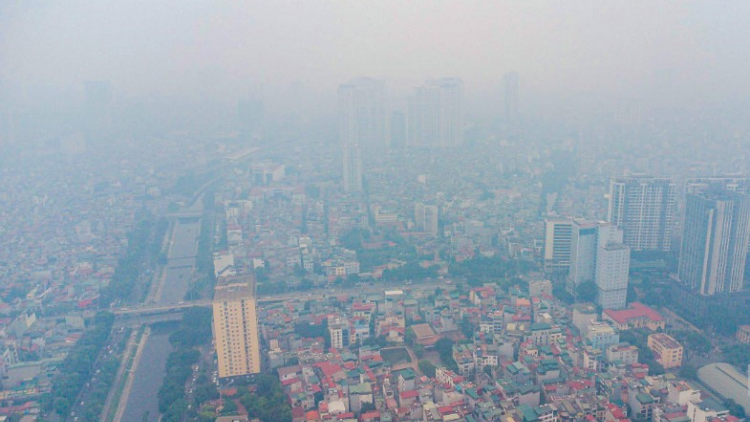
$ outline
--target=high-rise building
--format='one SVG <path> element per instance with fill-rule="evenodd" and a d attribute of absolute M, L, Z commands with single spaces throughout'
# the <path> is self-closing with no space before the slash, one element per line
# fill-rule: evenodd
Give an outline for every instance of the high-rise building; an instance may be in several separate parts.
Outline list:
<path fill-rule="evenodd" d="M 695 194 L 707 191 L 708 190 L 722 190 L 722 189 L 747 195 L 750 195 L 750 177 L 732 176 L 718 176 L 716 177 L 690 178 L 686 182 L 686 194 Z M 749 245 L 749 252 L 750 250 L 750 243 Z"/>
<path fill-rule="evenodd" d="M 261 369 L 260 347 L 256 308 L 255 285 L 253 278 L 246 276 L 238 276 L 230 278 L 221 279 L 216 287 L 212 304 L 213 312 L 213 326 L 214 340 L 218 364 L 218 373 L 221 378 L 238 376 L 259 373 Z"/>
<path fill-rule="evenodd" d="M 97 80 L 93 81 L 84 81 L 86 119 L 85 124 L 86 135 L 88 143 L 101 143 L 109 140 L 112 133 L 113 118 L 112 101 L 113 96 L 111 83 L 106 80 Z"/>
<path fill-rule="evenodd" d="M 513 126 L 517 124 L 519 119 L 519 102 L 520 80 L 519 74 L 516 72 L 509 72 L 504 75 L 505 117 L 506 121 L 509 125 Z"/>
<path fill-rule="evenodd" d="M 353 193 L 360 192 L 362 189 L 363 184 L 361 151 L 359 145 L 353 144 L 344 144 L 342 152 L 343 154 L 343 187 L 345 192 Z"/>
<path fill-rule="evenodd" d="M 415 88 L 413 96 L 408 99 L 407 118 L 407 147 L 455 147 L 461 145 L 463 141 L 463 112 L 463 81 L 459 78 L 445 78 L 429 82 L 421 87 Z"/>
<path fill-rule="evenodd" d="M 619 178 L 611 181 L 608 214 L 608 221 L 624 231 L 624 244 L 628 246 L 635 251 L 669 251 L 671 247 L 671 241 L 673 229 L 675 200 L 675 184 L 668 179 L 637 175 Z"/>
<path fill-rule="evenodd" d="M 623 231 L 605 222 L 597 227 L 597 246 L 595 280 L 598 289 L 597 302 L 603 309 L 623 309 L 626 305 L 630 257 L 630 248 L 623 244 Z"/>
<path fill-rule="evenodd" d="M 330 316 L 328 319 L 328 327 L 331 345 L 332 348 L 337 349 L 341 349 L 350 345 L 350 324 L 346 318 Z"/>
<path fill-rule="evenodd" d="M 720 176 L 718 177 L 688 178 L 686 182 L 686 194 L 695 194 L 706 191 L 710 189 L 723 189 L 750 195 L 750 177 L 728 176 Z"/>
<path fill-rule="evenodd" d="M 421 202 L 415 202 L 415 225 L 417 230 L 425 232 L 433 237 L 438 235 L 438 225 L 439 211 L 437 205 L 426 205 Z"/>
<path fill-rule="evenodd" d="M 625 307 L 627 294 L 630 253 L 630 248 L 623 244 L 623 231 L 607 222 L 577 219 L 572 221 L 571 229 L 570 260 L 566 289 L 575 296 L 581 283 L 594 282 L 598 288 L 597 303 L 605 309 L 620 309 Z"/>
<path fill-rule="evenodd" d="M 735 292 L 742 289 L 750 232 L 750 196 L 724 189 L 710 189 L 705 191 L 687 195 L 684 228 L 679 260 L 678 275 L 682 283 L 703 295 Z"/>
<path fill-rule="evenodd" d="M 384 82 L 369 78 L 359 78 L 340 86 L 338 92 L 339 133 L 342 147 L 343 169 L 343 187 L 346 192 L 358 192 L 362 190 L 362 150 L 368 151 L 386 148 L 389 139 L 388 126 L 389 120 L 387 112 L 387 96 Z"/>
<path fill-rule="evenodd" d="M 597 230 L 598 222 L 590 220 L 579 220 L 577 219 L 573 221 L 571 228 L 571 241 L 569 270 L 567 280 L 567 291 L 575 296 L 578 286 L 582 283 L 594 281 L 595 275 L 595 265 L 597 246 Z"/>
<path fill-rule="evenodd" d="M 544 266 L 547 271 L 556 272 L 562 272 L 566 275 L 569 270 L 571 255 L 573 219 L 546 219 L 545 224 L 544 251 Z"/>
<path fill-rule="evenodd" d="M 397 149 L 404 148 L 406 145 L 406 117 L 403 111 L 396 111 L 391 114 L 390 129 L 390 148 Z"/>
<path fill-rule="evenodd" d="M 244 139 L 249 139 L 258 136 L 262 133 L 264 116 L 264 104 L 259 98 L 245 98 L 247 99 L 242 99 L 238 102 L 237 113 L 238 124 L 241 134 Z"/>

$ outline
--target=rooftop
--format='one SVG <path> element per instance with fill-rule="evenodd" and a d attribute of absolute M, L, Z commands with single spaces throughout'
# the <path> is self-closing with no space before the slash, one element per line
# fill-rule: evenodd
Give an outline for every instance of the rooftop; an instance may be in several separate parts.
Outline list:
<path fill-rule="evenodd" d="M 612 310 L 610 309 L 604 310 L 604 313 L 619 324 L 627 324 L 629 320 L 640 318 L 647 318 L 654 322 L 659 322 L 664 320 L 662 316 L 658 312 L 651 308 L 638 302 L 633 302 L 629 308 L 621 310 Z"/>

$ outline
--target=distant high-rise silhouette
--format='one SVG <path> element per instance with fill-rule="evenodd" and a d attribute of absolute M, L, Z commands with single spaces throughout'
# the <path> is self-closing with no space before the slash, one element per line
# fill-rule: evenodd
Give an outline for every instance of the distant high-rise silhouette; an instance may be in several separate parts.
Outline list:
<path fill-rule="evenodd" d="M 675 184 L 668 179 L 645 176 L 631 176 L 611 180 L 608 216 L 608 221 L 624 231 L 624 244 L 636 251 L 669 251 L 671 247 L 671 239 L 673 230 L 674 212 Z"/>
<path fill-rule="evenodd" d="M 340 86 L 338 92 L 339 131 L 342 148 L 343 168 L 343 187 L 346 192 L 358 192 L 362 190 L 362 150 L 367 151 L 381 149 L 387 147 L 389 136 L 388 131 L 387 96 L 384 82 L 369 78 L 359 78 Z"/>
<path fill-rule="evenodd" d="M 390 148 L 403 148 L 406 144 L 406 117 L 404 113 L 400 111 L 396 111 L 391 114 L 390 129 Z"/>
<path fill-rule="evenodd" d="M 442 78 L 428 83 L 415 89 L 412 97 L 408 98 L 407 123 L 407 147 L 453 147 L 461 145 L 463 141 L 463 81 L 458 78 Z"/>
<path fill-rule="evenodd" d="M 510 126 L 514 126 L 518 123 L 519 117 L 519 105 L 520 77 L 517 72 L 509 72 L 504 75 L 505 114 L 506 123 Z"/>
<path fill-rule="evenodd" d="M 264 105 L 262 101 L 256 98 L 250 98 L 246 99 L 242 99 L 238 102 L 237 111 L 237 116 L 240 130 L 243 137 L 247 139 L 260 134 L 262 132 L 264 112 Z"/>
<path fill-rule="evenodd" d="M 738 291 L 742 289 L 750 234 L 750 197 L 744 194 L 723 189 L 710 189 L 706 191 L 688 194 L 686 201 L 685 219 L 678 271 L 678 276 L 682 283 L 704 295 L 713 295 L 718 293 Z"/>
<path fill-rule="evenodd" d="M 113 119 L 112 112 L 112 87 L 110 82 L 105 80 L 84 81 L 86 120 L 85 126 L 87 141 L 91 143 L 98 143 L 108 140 L 111 135 Z"/>

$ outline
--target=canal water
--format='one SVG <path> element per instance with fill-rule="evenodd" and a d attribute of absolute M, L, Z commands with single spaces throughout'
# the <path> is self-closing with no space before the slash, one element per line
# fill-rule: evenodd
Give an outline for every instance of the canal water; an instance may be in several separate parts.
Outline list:
<path fill-rule="evenodd" d="M 134 379 L 122 418 L 120 422 L 157 422 L 160 415 L 158 409 L 158 391 L 162 384 L 166 371 L 166 362 L 172 348 L 168 340 L 169 334 L 157 330 L 152 333 L 147 340 L 137 366 Z M 174 304 L 184 300 L 194 268 L 201 225 L 199 220 L 176 222 L 168 254 L 168 262 L 165 275 L 164 285 L 158 303 L 163 304 Z"/>

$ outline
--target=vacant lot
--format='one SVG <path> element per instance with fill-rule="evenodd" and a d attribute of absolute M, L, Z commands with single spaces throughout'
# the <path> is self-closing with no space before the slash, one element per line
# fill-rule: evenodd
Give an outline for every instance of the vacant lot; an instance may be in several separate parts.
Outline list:
<path fill-rule="evenodd" d="M 384 360 L 392 366 L 411 363 L 411 359 L 409 354 L 405 347 L 397 347 L 381 350 L 381 355 Z"/>

